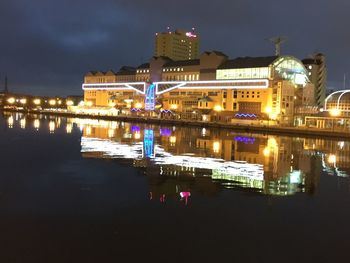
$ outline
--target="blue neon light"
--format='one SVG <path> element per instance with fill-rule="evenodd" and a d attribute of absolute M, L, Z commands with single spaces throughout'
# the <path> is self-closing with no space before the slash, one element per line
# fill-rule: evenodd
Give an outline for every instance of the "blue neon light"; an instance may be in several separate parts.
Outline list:
<path fill-rule="evenodd" d="M 160 134 L 163 136 L 171 136 L 172 132 L 172 131 L 166 128 L 161 128 L 160 130 Z"/>
<path fill-rule="evenodd" d="M 153 111 L 155 108 L 155 87 L 157 87 L 153 84 L 152 84 L 147 87 L 145 95 L 145 110 L 149 111 Z"/>
<path fill-rule="evenodd" d="M 154 131 L 150 129 L 145 129 L 144 132 L 144 156 L 148 158 L 150 158 L 154 157 Z"/>
<path fill-rule="evenodd" d="M 163 113 L 174 113 L 170 110 L 164 109 L 160 111 Z"/>
<path fill-rule="evenodd" d="M 237 113 L 236 112 L 235 117 L 242 118 L 242 117 L 245 118 L 257 118 L 257 115 L 255 114 L 249 114 L 241 113 Z"/>
<path fill-rule="evenodd" d="M 131 131 L 132 133 L 137 132 L 141 131 L 140 130 L 140 127 L 138 126 L 132 125 L 131 127 Z"/>
<path fill-rule="evenodd" d="M 236 136 L 235 138 L 234 136 L 234 140 L 238 142 L 242 142 L 246 144 L 254 144 L 254 143 L 256 139 L 251 137 L 240 136 Z"/>

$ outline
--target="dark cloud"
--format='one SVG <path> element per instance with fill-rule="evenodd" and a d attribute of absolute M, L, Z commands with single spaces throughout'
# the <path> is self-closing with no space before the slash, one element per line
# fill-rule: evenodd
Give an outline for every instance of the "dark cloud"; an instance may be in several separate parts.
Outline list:
<path fill-rule="evenodd" d="M 94 69 L 117 69 L 123 65 L 136 65 L 148 60 L 153 54 L 154 33 L 170 26 L 174 29 L 179 28 L 189 29 L 193 27 L 201 34 L 201 50 L 220 50 L 232 57 L 241 56 L 261 56 L 273 54 L 274 50 L 273 45 L 266 40 L 270 37 L 280 35 L 288 37 L 288 42 L 282 46 L 282 52 L 302 58 L 316 52 L 326 53 L 329 73 L 329 85 L 341 88 L 344 73 L 349 73 L 350 63 L 347 58 L 350 45 L 350 36 L 347 31 L 349 20 L 350 1 L 344 0 L 296 0 L 292 1 L 278 0 L 218 0 L 214 1 L 190 0 L 158 0 L 154 1 L 134 0 L 105 0 L 101 1 L 63 0 L 59 1 L 41 0 L 1 0 L 0 5 L 0 81 L 6 73 L 10 79 L 11 88 L 15 91 L 40 94 L 81 94 L 81 83 L 85 72 Z"/>

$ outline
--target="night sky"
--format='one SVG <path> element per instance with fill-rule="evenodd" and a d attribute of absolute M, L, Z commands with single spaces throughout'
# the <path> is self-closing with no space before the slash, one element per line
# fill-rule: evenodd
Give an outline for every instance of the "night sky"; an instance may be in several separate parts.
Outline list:
<path fill-rule="evenodd" d="M 208 50 L 219 50 L 233 58 L 239 56 L 266 56 L 274 54 L 274 46 L 265 39 L 278 35 L 288 37 L 288 42 L 282 46 L 282 54 L 295 56 L 301 59 L 319 51 L 326 55 L 328 71 L 328 88 L 341 89 L 345 73 L 350 84 L 350 62 L 349 58 L 350 44 L 350 0 L 344 0 L 218 0 L 214 1 L 192 0 L 101 0 L 97 1 L 81 0 L 0 0 L 0 89 L 3 89 L 5 74 L 9 79 L 10 91 L 43 95 L 65 95 L 82 94 L 81 85 L 85 73 L 90 70 L 118 70 L 122 65 L 136 66 L 149 60 L 153 55 L 154 47 L 154 36 L 156 32 L 164 31 L 168 25 L 173 30 L 177 28 L 190 29 L 194 26 L 201 37 L 201 52 Z"/>

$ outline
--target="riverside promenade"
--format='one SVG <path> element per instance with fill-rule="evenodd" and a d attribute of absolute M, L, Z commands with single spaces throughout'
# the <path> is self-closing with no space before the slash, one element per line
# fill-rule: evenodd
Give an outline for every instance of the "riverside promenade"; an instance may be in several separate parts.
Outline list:
<path fill-rule="evenodd" d="M 121 115 L 111 116 L 105 115 L 78 114 L 73 112 L 63 111 L 35 110 L 11 109 L 1 109 L 2 112 L 18 112 L 26 114 L 36 114 L 50 116 L 58 116 L 70 118 L 97 119 L 112 121 L 121 121 L 130 122 L 147 123 L 161 125 L 186 126 L 192 126 L 204 128 L 226 129 L 240 132 L 255 133 L 269 134 L 304 137 L 338 139 L 350 141 L 350 131 L 341 131 L 335 130 L 304 127 L 289 127 L 274 125 L 266 126 L 268 125 L 248 125 L 220 122 L 207 122 L 195 120 L 177 119 L 169 119 L 152 117 Z"/>

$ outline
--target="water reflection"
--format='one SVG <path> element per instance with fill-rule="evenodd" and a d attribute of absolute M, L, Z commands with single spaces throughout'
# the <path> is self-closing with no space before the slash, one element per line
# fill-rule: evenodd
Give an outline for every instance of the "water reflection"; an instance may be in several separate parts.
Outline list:
<path fill-rule="evenodd" d="M 78 119 L 64 119 L 57 117 L 46 117 L 38 115 L 26 115 L 10 114 L 5 116 L 9 128 L 18 127 L 28 129 L 45 130 L 53 134 L 62 127 L 61 131 L 69 134 L 76 130 L 82 132 L 81 145 L 82 156 L 86 158 L 109 158 L 114 159 L 123 164 L 136 167 L 146 176 L 149 184 L 149 200 L 163 203 L 170 198 L 175 198 L 187 205 L 194 195 L 214 195 L 226 189 L 237 189 L 261 194 L 287 196 L 300 192 L 312 194 L 316 191 L 322 174 L 327 174 L 332 176 L 347 177 L 350 173 L 350 143 L 346 141 L 339 141 L 310 138 L 297 138 L 255 134 L 242 134 L 229 131 L 200 128 L 172 127 L 161 127 L 154 125 L 136 124 L 113 121 Z M 31 122 L 33 126 L 29 127 Z"/>
<path fill-rule="evenodd" d="M 139 125 L 115 122 L 113 129 L 111 123 L 94 121 L 89 124 L 85 119 L 81 143 L 83 156 L 87 158 L 112 158 L 142 169 L 149 179 L 152 201 L 155 195 L 163 203 L 167 195 L 176 196 L 182 200 L 185 198 L 187 202 L 191 192 L 195 189 L 202 193 L 217 193 L 223 189 L 239 189 L 271 195 L 290 195 L 299 192 L 306 192 L 311 194 L 316 191 L 320 177 L 323 171 L 335 176 L 349 176 L 350 147 L 349 142 L 341 142 L 316 139 L 307 139 L 251 134 L 238 134 L 233 132 L 192 128 L 161 127 L 149 125 Z M 68 120 L 78 124 L 81 120 Z M 190 193 L 185 195 L 180 193 Z"/>

